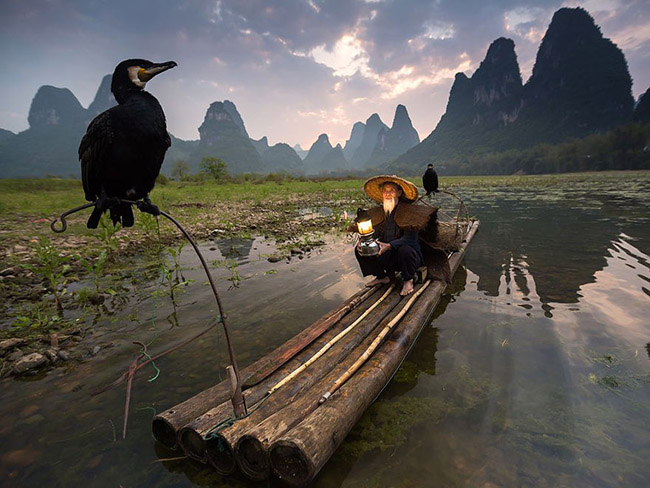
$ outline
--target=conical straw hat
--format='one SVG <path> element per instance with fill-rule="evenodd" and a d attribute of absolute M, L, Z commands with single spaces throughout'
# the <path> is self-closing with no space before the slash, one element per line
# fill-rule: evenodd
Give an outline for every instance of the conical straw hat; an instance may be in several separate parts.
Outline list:
<path fill-rule="evenodd" d="M 395 175 L 380 175 L 368 179 L 364 184 L 364 191 L 369 197 L 379 203 L 383 203 L 383 198 L 381 189 L 381 185 L 387 182 L 391 182 L 399 186 L 403 192 L 403 198 L 410 201 L 415 201 L 418 197 L 418 189 L 414 184 L 406 180 Z"/>

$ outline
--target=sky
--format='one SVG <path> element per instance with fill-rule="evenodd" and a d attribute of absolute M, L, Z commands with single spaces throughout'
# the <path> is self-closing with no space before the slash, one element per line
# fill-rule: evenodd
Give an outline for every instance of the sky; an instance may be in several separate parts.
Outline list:
<path fill-rule="evenodd" d="M 159 99 L 166 113 L 169 132 L 184 140 L 198 139 L 198 129 L 211 102 L 230 100 L 237 106 L 251 138 L 267 137 L 271 145 L 282 142 L 308 149 L 323 132 L 329 135 L 331 144 L 345 144 L 354 123 L 376 113 L 391 127 L 397 104 L 405 105 L 421 140 L 431 133 L 444 113 L 455 74 L 461 71 L 470 77 L 482 61 L 491 42 L 502 36 L 513 40 L 524 82 L 530 77 L 539 45 L 557 8 L 582 6 L 592 15 L 604 35 L 623 49 L 633 81 L 633 94 L 636 99 L 650 87 L 650 0 L 586 0 L 582 2 L 546 0 L 81 0 L 0 0 L 0 127 L 17 133 L 28 128 L 27 117 L 32 99 L 42 84 L 70 89 L 85 108 L 92 102 L 103 76 L 110 73 L 123 59 L 142 58 L 157 62 L 175 60 L 179 66 L 148 82 L 147 89 Z"/>

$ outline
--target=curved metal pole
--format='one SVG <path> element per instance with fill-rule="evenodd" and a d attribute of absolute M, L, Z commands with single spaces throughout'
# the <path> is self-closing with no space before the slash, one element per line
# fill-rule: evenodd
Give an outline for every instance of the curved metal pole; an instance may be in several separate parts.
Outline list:
<path fill-rule="evenodd" d="M 116 201 L 136 206 L 141 211 L 151 214 L 155 216 L 162 215 L 174 224 L 191 244 L 199 259 L 207 276 L 217 303 L 226 339 L 230 362 L 234 376 L 232 383 L 232 400 L 235 416 L 239 418 L 246 415 L 246 407 L 244 398 L 241 389 L 242 381 L 241 381 L 233 347 L 231 342 L 229 330 L 227 323 L 227 318 L 220 300 L 216 286 L 205 260 L 196 243 L 186 230 L 170 215 L 160 209 L 148 201 L 135 201 L 117 198 Z M 64 212 L 58 219 L 54 219 L 50 225 L 51 230 L 58 233 L 64 232 L 67 228 L 66 216 L 96 205 L 97 202 L 92 202 Z M 62 225 L 61 230 L 55 227 L 56 223 L 60 218 Z"/>
<path fill-rule="evenodd" d="M 50 227 L 53 232 L 58 233 L 63 233 L 67 228 L 67 223 L 65 218 L 71 214 L 92 206 L 95 206 L 96 202 L 92 202 L 72 209 L 65 212 L 60 215 L 59 219 L 55 219 L 50 223 Z M 61 220 L 61 229 L 58 229 L 55 227 L 58 220 Z"/>
<path fill-rule="evenodd" d="M 161 210 L 159 213 L 172 222 L 183 234 L 193 247 L 202 265 L 207 276 L 217 303 L 223 326 L 227 344 L 229 356 L 235 377 L 235 383 L 232 401 L 235 415 L 238 418 L 246 415 L 246 407 L 241 388 L 241 380 L 234 352 L 230 338 L 229 330 L 226 319 L 227 319 L 220 300 L 217 289 L 205 260 L 196 243 L 183 227 L 172 216 Z"/>

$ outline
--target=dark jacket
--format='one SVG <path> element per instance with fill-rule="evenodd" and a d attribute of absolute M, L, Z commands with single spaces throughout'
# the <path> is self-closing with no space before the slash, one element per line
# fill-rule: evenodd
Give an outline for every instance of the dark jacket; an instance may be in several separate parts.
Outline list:
<path fill-rule="evenodd" d="M 409 245 L 421 251 L 430 277 L 448 283 L 452 280 L 446 253 L 434 247 L 437 234 L 437 208 L 426 205 L 419 205 L 400 200 L 393 213 L 394 221 L 397 227 L 397 231 L 390 241 L 391 246 L 396 249 L 403 245 Z M 377 206 L 370 209 L 369 212 L 376 238 L 383 242 L 387 242 L 384 238 L 386 222 L 386 214 L 382 206 Z"/>

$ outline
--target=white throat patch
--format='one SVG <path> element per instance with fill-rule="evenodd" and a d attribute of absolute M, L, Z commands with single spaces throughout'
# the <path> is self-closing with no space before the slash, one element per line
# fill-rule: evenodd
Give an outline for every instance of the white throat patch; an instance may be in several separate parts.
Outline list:
<path fill-rule="evenodd" d="M 138 76 L 138 73 L 141 68 L 140 66 L 130 66 L 128 69 L 129 78 L 133 84 L 142 89 L 145 87 L 146 83 L 141 81 Z"/>

